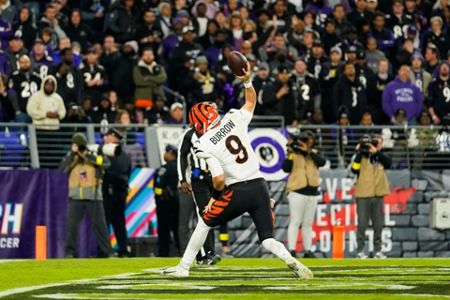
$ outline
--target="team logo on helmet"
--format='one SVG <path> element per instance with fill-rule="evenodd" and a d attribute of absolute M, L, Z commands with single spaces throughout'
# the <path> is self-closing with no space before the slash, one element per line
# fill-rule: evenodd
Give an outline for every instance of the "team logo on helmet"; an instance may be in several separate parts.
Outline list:
<path fill-rule="evenodd" d="M 203 135 L 206 131 L 212 127 L 217 124 L 220 119 L 220 117 L 216 109 L 210 104 L 206 102 L 202 102 L 197 104 L 192 107 L 189 113 L 188 118 L 189 124 L 194 127 L 194 128 L 199 134 Z"/>

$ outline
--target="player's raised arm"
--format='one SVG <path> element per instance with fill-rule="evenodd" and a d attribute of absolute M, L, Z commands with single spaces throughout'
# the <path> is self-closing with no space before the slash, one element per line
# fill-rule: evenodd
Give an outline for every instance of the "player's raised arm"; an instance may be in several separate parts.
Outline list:
<path fill-rule="evenodd" d="M 245 103 L 242 107 L 247 110 L 253 114 L 256 105 L 257 97 L 256 92 L 252 85 L 251 78 L 251 69 L 250 64 L 251 63 L 247 62 L 247 67 L 243 71 L 244 75 L 236 77 L 240 79 L 244 82 L 245 92 Z"/>

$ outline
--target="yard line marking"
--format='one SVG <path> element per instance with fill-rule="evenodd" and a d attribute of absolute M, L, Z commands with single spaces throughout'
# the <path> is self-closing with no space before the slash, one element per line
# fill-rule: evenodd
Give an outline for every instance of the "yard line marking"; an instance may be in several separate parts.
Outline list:
<path fill-rule="evenodd" d="M 4 297 L 19 294 L 25 293 L 41 289 L 50 288 L 72 284 L 80 284 L 91 283 L 92 281 L 96 281 L 102 279 L 106 279 L 123 278 L 119 276 L 130 276 L 130 274 L 135 275 L 141 273 L 125 273 L 121 274 L 104 276 L 97 278 L 86 279 L 72 280 L 64 282 L 55 283 L 39 285 L 32 286 L 26 287 L 15 288 L 3 291 L 0 291 L 0 297 Z M 59 298 L 62 299 L 67 299 L 65 298 Z"/>
<path fill-rule="evenodd" d="M 3 291 L 0 292 L 0 297 L 4 297 L 13 295 L 18 294 L 29 292 L 36 290 L 47 288 L 51 288 L 65 285 L 68 283 L 55 283 L 53 284 L 49 284 L 39 285 L 27 287 L 16 288 Z"/>

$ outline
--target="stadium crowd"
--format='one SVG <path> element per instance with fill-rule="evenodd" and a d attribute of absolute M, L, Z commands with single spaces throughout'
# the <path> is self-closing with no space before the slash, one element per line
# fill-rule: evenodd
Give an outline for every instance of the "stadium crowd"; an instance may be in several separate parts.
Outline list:
<path fill-rule="evenodd" d="M 86 0 L 18 1 L 0 0 L 0 74 L 1 122 L 32 122 L 41 126 L 61 122 L 74 123 L 122 123 L 117 118 L 119 108 L 128 111 L 129 122 L 142 124 L 163 123 L 182 124 L 185 111 L 198 101 L 215 101 L 222 111 L 241 106 L 243 99 L 243 86 L 228 69 L 226 58 L 229 51 L 238 50 L 246 56 L 255 72 L 254 85 L 258 94 L 257 115 L 272 115 L 283 116 L 287 125 L 306 124 L 398 124 L 397 114 L 404 114 L 408 124 L 445 123 L 450 112 L 450 32 L 448 26 L 450 18 L 450 0 L 384 0 L 291 0 L 259 1 L 255 0 L 199 1 L 177 0 L 168 2 L 157 0 Z M 40 90 L 41 82 L 51 74 L 56 80 L 55 88 L 65 105 L 65 110 L 54 107 L 54 96 L 38 99 L 48 103 L 38 110 L 28 100 Z M 176 102 L 177 98 L 167 97 L 164 86 L 186 97 L 187 108 Z"/>

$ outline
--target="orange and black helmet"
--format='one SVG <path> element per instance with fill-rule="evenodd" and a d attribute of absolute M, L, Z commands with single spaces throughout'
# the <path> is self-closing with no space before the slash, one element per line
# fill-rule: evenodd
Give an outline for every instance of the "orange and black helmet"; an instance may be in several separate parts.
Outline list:
<path fill-rule="evenodd" d="M 190 125 L 194 127 L 197 132 L 202 135 L 209 129 L 216 124 L 220 119 L 219 113 L 217 111 L 214 106 L 206 102 L 202 102 L 194 105 L 191 109 L 188 116 L 188 120 Z"/>

